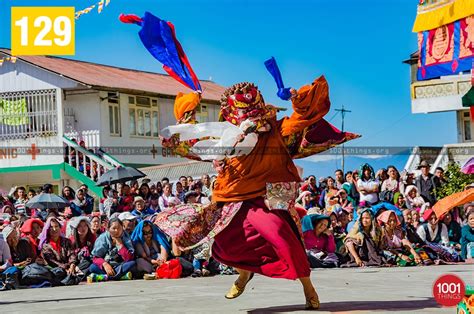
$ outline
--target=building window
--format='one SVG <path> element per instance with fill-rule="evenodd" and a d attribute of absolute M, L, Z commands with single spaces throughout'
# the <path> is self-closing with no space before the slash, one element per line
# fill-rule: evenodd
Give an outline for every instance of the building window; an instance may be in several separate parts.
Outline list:
<path fill-rule="evenodd" d="M 207 122 L 209 121 L 209 117 L 208 106 L 203 104 L 201 104 L 197 107 L 196 112 L 196 120 L 200 123 Z"/>
<path fill-rule="evenodd" d="M 463 112 L 462 119 L 462 127 L 463 137 L 463 141 L 472 141 L 472 129 L 471 131 L 472 124 L 470 119 L 470 115 L 469 111 L 465 111 L 467 112 Z"/>
<path fill-rule="evenodd" d="M 468 120 L 463 120 L 464 138 L 465 141 L 470 141 L 472 140 L 471 133 L 471 122 Z"/>
<path fill-rule="evenodd" d="M 111 135 L 115 135 L 120 136 L 120 118 L 119 101 L 119 97 L 118 93 L 108 93 L 107 98 L 108 105 L 109 121 L 109 130 Z"/>
<path fill-rule="evenodd" d="M 159 125 L 158 103 L 157 99 L 153 99 L 148 97 L 140 96 L 129 96 L 129 133 L 131 136 L 146 137 L 158 137 Z"/>

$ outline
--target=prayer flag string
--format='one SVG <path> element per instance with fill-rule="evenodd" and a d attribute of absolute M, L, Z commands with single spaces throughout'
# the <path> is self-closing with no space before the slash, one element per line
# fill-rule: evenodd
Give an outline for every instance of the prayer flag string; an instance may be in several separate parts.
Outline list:
<path fill-rule="evenodd" d="M 110 2 L 110 0 L 102 0 L 82 10 L 75 12 L 75 19 L 77 19 L 81 16 L 89 13 L 96 7 L 99 14 L 103 11 L 105 5 L 106 8 L 109 4 Z"/>
<path fill-rule="evenodd" d="M 17 59 L 17 57 L 13 56 L 9 57 L 0 58 L 0 66 L 2 66 L 5 61 L 8 61 L 12 63 L 16 63 Z"/>

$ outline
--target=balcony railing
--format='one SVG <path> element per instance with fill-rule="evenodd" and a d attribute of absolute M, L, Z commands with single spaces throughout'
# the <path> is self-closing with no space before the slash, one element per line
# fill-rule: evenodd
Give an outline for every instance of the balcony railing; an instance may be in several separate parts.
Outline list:
<path fill-rule="evenodd" d="M 86 147 L 91 148 L 95 151 L 99 148 L 100 148 L 100 130 L 86 130 L 84 131 L 75 131 L 69 132 L 64 134 L 67 138 L 76 140 L 78 143 L 82 141 L 84 141 Z"/>
<path fill-rule="evenodd" d="M 464 95 L 468 91 L 471 86 L 470 78 L 466 77 L 459 77 L 459 79 L 448 80 L 446 79 L 435 79 L 424 81 L 420 81 L 414 82 L 411 86 L 412 89 L 411 94 L 411 99 L 419 99 L 426 98 L 441 97 L 455 95 Z"/>
<path fill-rule="evenodd" d="M 56 92 L 54 89 L 44 90 L 13 92 L 0 93 L 0 140 L 17 139 L 32 137 L 41 137 L 54 136 L 58 134 L 58 126 L 57 107 Z"/>

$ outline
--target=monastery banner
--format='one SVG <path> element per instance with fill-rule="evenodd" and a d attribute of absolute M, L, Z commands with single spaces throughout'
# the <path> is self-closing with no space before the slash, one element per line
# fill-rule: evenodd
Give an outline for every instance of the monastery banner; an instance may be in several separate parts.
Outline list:
<path fill-rule="evenodd" d="M 443 76 L 456 74 L 465 71 L 471 70 L 474 58 L 474 15 L 469 16 L 446 25 L 443 25 L 435 29 L 424 31 L 418 33 L 418 45 L 420 56 L 419 55 L 417 80 L 426 80 Z"/>

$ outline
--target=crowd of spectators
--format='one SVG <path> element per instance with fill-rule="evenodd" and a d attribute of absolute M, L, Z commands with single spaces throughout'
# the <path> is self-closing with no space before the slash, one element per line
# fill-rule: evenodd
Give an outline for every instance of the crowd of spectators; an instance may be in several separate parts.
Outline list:
<path fill-rule="evenodd" d="M 154 279 L 159 268 L 167 269 L 169 274 L 174 273 L 172 269 L 179 269 L 179 277 L 191 276 L 195 277 L 235 273 L 232 268 L 219 263 L 210 256 L 210 243 L 205 243 L 191 250 L 182 251 L 174 244 L 172 239 L 155 226 L 153 222 L 157 214 L 179 204 L 199 203 L 204 205 L 210 203 L 211 178 L 204 174 L 200 180 L 195 180 L 191 177 L 182 177 L 174 185 L 166 178 L 152 185 L 146 180 L 140 184 L 136 181 L 126 184 L 117 184 L 116 189 L 107 185 L 103 189 L 103 197 L 96 201 L 89 193 L 87 185 L 82 185 L 76 190 L 68 186 L 64 186 L 60 194 L 67 203 L 65 209 L 45 209 L 31 208 L 25 204 L 38 193 L 53 193 L 52 184 L 45 184 L 40 191 L 31 190 L 27 193 L 25 187 L 15 187 L 9 195 L 0 196 L 0 289 L 7 290 L 20 286 L 36 287 L 78 284 L 82 281 L 128 280 L 134 278 Z"/>
<path fill-rule="evenodd" d="M 152 279 L 160 272 L 180 277 L 191 276 L 195 277 L 235 273 L 233 269 L 214 260 L 211 255 L 212 242 L 206 242 L 190 250 L 180 250 L 169 235 L 163 233 L 154 223 L 158 214 L 180 204 L 209 204 L 212 200 L 212 187 L 215 177 L 204 175 L 199 179 L 182 176 L 173 184 L 166 177 L 155 183 L 145 180 L 104 187 L 102 198 L 95 200 L 85 184 L 76 190 L 66 185 L 60 193 L 67 203 L 64 209 L 37 209 L 25 205 L 37 193 L 53 193 L 53 185 L 45 184 L 41 191 L 27 190 L 23 187 L 14 187 L 9 195 L 0 196 L 0 290 L 7 290 L 19 287 L 37 287 L 78 284 L 83 281 L 94 282 L 111 280 Z M 419 165 L 422 173 L 417 177 L 406 172 L 400 173 L 393 165 L 375 172 L 370 165 L 364 163 L 359 170 L 345 172 L 337 169 L 334 177 L 321 178 L 317 181 L 315 176 L 308 176 L 301 185 L 295 207 L 300 217 L 307 257 L 312 267 L 411 266 L 461 262 L 474 257 L 474 204 L 467 204 L 438 218 L 432 208 L 438 199 L 437 190 L 446 183 L 442 169 L 437 169 L 433 176 L 426 161 Z"/>
<path fill-rule="evenodd" d="M 433 174 L 430 173 L 430 165 L 423 160 L 419 166 L 421 173 L 417 176 L 405 171 L 400 174 L 394 165 L 376 171 L 368 164 L 364 164 L 357 170 L 349 171 L 344 174 L 342 170 L 336 170 L 333 177 L 319 178 L 318 183 L 315 176 L 306 177 L 296 202 L 301 217 L 308 258 L 312 267 L 392 266 L 425 265 L 460 262 L 474 257 L 474 203 L 465 204 L 464 207 L 453 209 L 438 218 L 432 208 L 438 200 L 439 189 L 447 182 L 442 168 L 437 168 Z"/>

